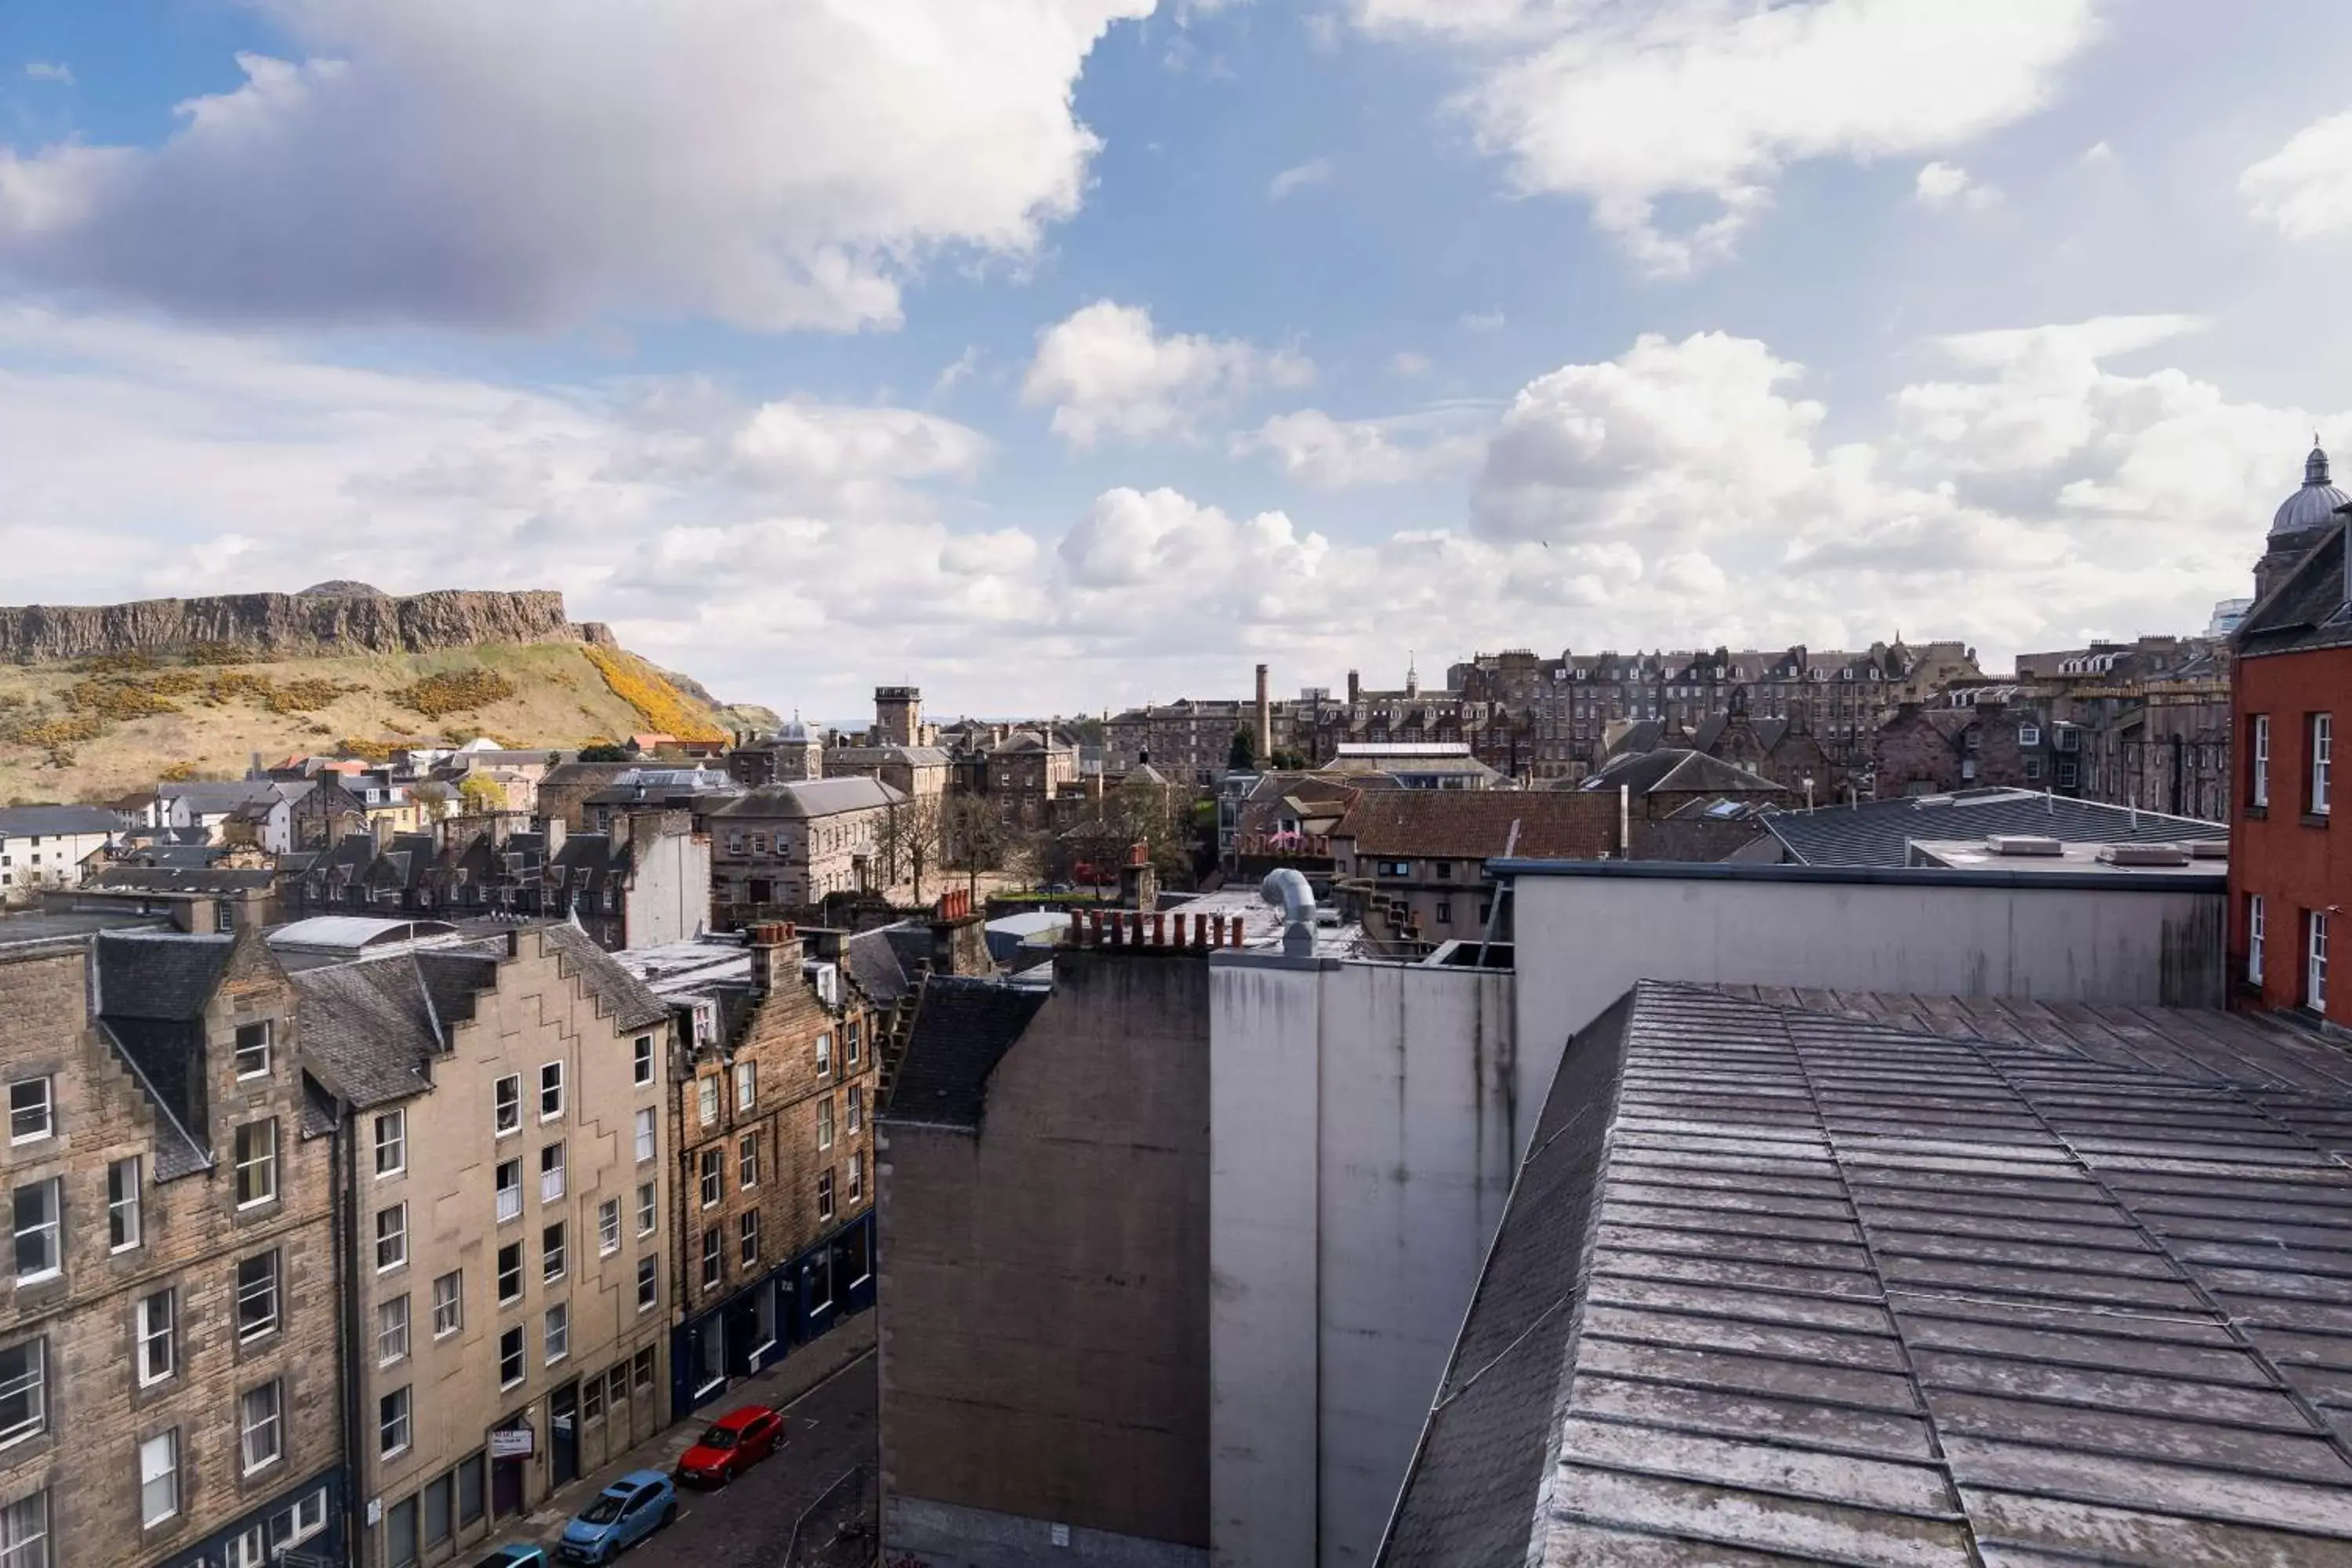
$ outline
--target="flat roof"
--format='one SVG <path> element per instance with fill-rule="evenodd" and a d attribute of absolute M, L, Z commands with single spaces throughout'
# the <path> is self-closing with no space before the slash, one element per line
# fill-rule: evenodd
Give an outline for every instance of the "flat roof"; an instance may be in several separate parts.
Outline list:
<path fill-rule="evenodd" d="M 1915 857 L 1926 857 L 1928 863 L 1956 869 L 1998 868 L 2041 876 L 2078 873 L 2105 878 L 2140 878 L 2162 874 L 2196 877 L 2225 881 L 2229 863 L 2224 856 L 2192 856 L 2186 864 L 2170 866 L 2120 863 L 2101 858 L 2115 847 L 2095 842 L 2061 843 L 2055 854 L 2004 854 L 1992 850 L 1983 839 L 1937 840 L 1916 839 L 1909 842 Z M 2132 847 L 2153 848 L 2155 845 L 2142 844 Z"/>
<path fill-rule="evenodd" d="M 0 948 L 23 946 L 82 938 L 100 932 L 168 924 L 164 916 L 110 911 L 34 911 L 0 915 Z"/>

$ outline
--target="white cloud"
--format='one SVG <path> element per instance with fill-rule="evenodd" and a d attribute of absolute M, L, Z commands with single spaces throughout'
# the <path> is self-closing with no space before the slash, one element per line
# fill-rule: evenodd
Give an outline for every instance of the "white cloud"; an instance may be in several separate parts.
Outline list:
<path fill-rule="evenodd" d="M 2059 73 L 2097 34 L 2093 0 L 1984 0 L 1960 6 L 1932 0 L 1798 0 L 1770 6 L 1718 0 L 1664 0 L 1656 5 L 1553 4 L 1547 0 L 1356 0 L 1358 24 L 1379 35 L 1445 38 L 1462 49 L 1476 78 L 1456 102 L 1485 150 L 1507 159 L 1521 191 L 1579 195 L 1591 202 L 1593 218 L 1654 275 L 1683 275 L 1727 253 L 1740 231 L 1766 207 L 1781 170 L 1794 162 L 1835 156 L 1861 161 L 1944 151 L 2033 113 L 2052 98 Z M 1660 204 L 1669 198 L 1698 198 L 1709 211 L 1677 226 L 1661 221 Z"/>
<path fill-rule="evenodd" d="M 1307 186 L 1328 184 L 1334 177 L 1336 166 L 1328 157 L 1318 157 L 1283 170 L 1275 175 L 1268 184 L 1268 195 L 1271 199 L 1280 200 Z"/>
<path fill-rule="evenodd" d="M 1149 310 L 1102 300 L 1084 307 L 1038 334 L 1038 350 L 1023 384 L 1023 402 L 1031 406 L 1052 406 L 1052 430 L 1074 449 L 1091 447 L 1108 437 L 1139 441 L 1193 436 L 1202 417 L 1232 409 L 1259 388 L 1298 386 L 1313 380 L 1310 363 L 1286 351 L 1268 351 L 1243 340 L 1156 332 Z"/>
<path fill-rule="evenodd" d="M 2305 239 L 2352 227 L 2352 110 L 2326 117 L 2299 131 L 2276 153 L 2247 168 L 2238 184 L 2254 216 L 2290 238 Z"/>
<path fill-rule="evenodd" d="M 76 79 L 74 74 L 68 66 L 61 62 L 30 61 L 24 64 L 22 75 L 28 79 L 72 85 Z"/>
<path fill-rule="evenodd" d="M 931 396 L 935 400 L 944 395 L 972 375 L 977 369 L 981 354 L 978 345 L 970 343 L 956 359 L 941 370 L 932 383 Z"/>
<path fill-rule="evenodd" d="M 1464 313 L 1458 319 L 1458 323 L 1464 330 L 1475 333 L 1486 333 L 1499 330 L 1506 322 L 1506 315 L 1499 308 L 1484 311 Z"/>
<path fill-rule="evenodd" d="M 1915 200 L 1933 210 L 1957 206 L 1971 210 L 1982 210 L 1999 202 L 1999 191 L 1981 183 L 1958 165 L 1938 161 L 1921 166 L 1915 179 Z"/>
<path fill-rule="evenodd" d="M 1308 409 L 1272 417 L 1254 432 L 1236 439 L 1234 450 L 1238 457 L 1262 452 L 1272 457 L 1284 473 L 1317 488 L 1334 489 L 1419 482 L 1474 468 L 1485 449 L 1486 434 L 1448 428 L 1460 421 L 1450 418 L 1412 417 L 1348 421 L 1336 420 L 1319 410 Z"/>
<path fill-rule="evenodd" d="M 35 282 L 212 318 L 555 326 L 606 310 L 711 317 L 759 330 L 897 323 L 900 284 L 943 247 L 1021 258 L 1079 203 L 1097 139 L 1071 112 L 1072 86 L 1095 42 L 1115 19 L 1149 14 L 1154 0 L 900 0 L 772 6 L 698 0 L 604 0 L 591 26 L 562 0 L 257 0 L 307 51 L 299 60 L 242 55 L 243 85 L 183 104 L 178 131 L 155 150 L 62 143 L 23 155 L 0 148 L 0 267 Z"/>
<path fill-rule="evenodd" d="M 1412 351 L 1400 351 L 1391 356 L 1388 365 L 1391 374 L 1401 378 L 1412 379 L 1425 374 L 1433 367 L 1429 356 Z"/>

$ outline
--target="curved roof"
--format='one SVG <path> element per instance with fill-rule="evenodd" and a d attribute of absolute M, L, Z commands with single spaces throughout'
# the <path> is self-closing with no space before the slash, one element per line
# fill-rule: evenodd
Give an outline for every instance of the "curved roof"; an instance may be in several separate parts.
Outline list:
<path fill-rule="evenodd" d="M 2329 460 L 2324 450 L 2315 445 L 2306 459 L 2305 483 L 2283 501 L 2275 512 L 2270 533 L 2273 537 L 2315 531 L 2333 524 L 2337 508 L 2352 504 L 2352 498 L 2330 482 Z"/>
<path fill-rule="evenodd" d="M 386 919 L 354 916 L 321 916 L 294 921 L 268 932 L 268 941 L 272 947 L 353 952 L 373 947 L 457 934 L 457 928 L 446 921 Z"/>

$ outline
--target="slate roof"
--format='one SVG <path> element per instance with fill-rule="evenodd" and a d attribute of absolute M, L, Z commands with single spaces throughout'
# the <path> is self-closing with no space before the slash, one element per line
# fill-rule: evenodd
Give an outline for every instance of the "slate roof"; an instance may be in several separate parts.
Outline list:
<path fill-rule="evenodd" d="M 2274 591 L 2252 608 L 2231 639 L 2239 658 L 2253 658 L 2301 649 L 2340 647 L 2352 643 L 2352 612 L 2347 612 L 2346 524 L 2338 521 Z"/>
<path fill-rule="evenodd" d="M 1989 788 L 1949 795 L 1894 799 L 1774 813 L 1762 819 L 1795 862 L 1816 865 L 1904 866 L 1908 862 L 1906 845 L 1912 839 L 1958 840 L 2003 834 L 2036 835 L 2075 843 L 2172 842 L 2226 837 L 2227 825 L 2138 810 L 2021 790 Z"/>
<path fill-rule="evenodd" d="M 269 889 L 275 885 L 276 872 L 267 868 L 235 868 L 212 866 L 116 864 L 100 868 L 89 880 L 89 886 L 107 891 L 140 891 L 211 894 Z"/>
<path fill-rule="evenodd" d="M 0 807 L 0 838 L 26 836 L 110 834 L 121 830 L 121 816 L 110 807 L 79 805 L 26 805 Z"/>
<path fill-rule="evenodd" d="M 560 953 L 565 970 L 579 975 L 623 1029 L 643 1028 L 664 1021 L 669 1016 L 666 1005 L 641 980 L 605 952 L 580 926 L 564 921 L 537 927 L 547 943 Z"/>
<path fill-rule="evenodd" d="M 931 956 L 934 940 L 927 925 L 912 921 L 902 921 L 855 933 L 844 944 L 844 963 L 857 989 L 877 1005 L 889 1006 L 919 988 L 919 962 Z"/>
<path fill-rule="evenodd" d="M 1683 747 L 1661 749 L 1613 757 L 1574 787 L 1613 794 L 1622 786 L 1630 786 L 1636 796 L 1655 793 L 1784 794 L 1784 787 L 1748 770 Z"/>
<path fill-rule="evenodd" d="M 884 1119 L 894 1121 L 977 1130 L 983 1117 L 986 1082 L 999 1061 L 1017 1041 L 1050 993 L 989 979 L 934 975 L 925 984 Z"/>
<path fill-rule="evenodd" d="M 298 972 L 291 977 L 301 1004 L 301 1047 L 305 1064 L 334 1093 L 362 1110 L 415 1095 L 431 1087 L 425 1065 L 444 1045 L 422 963 L 405 957 L 328 965 Z M 454 961 L 472 972 L 480 986 L 496 984 L 496 960 L 468 957 Z M 444 955 L 434 955 L 445 972 L 451 967 Z"/>
<path fill-rule="evenodd" d="M 234 939 L 229 935 L 192 935 L 176 931 L 129 931 L 100 934 L 96 950 L 100 973 L 100 1012 L 106 1018 L 184 1022 L 200 1017 L 226 966 Z"/>
<path fill-rule="evenodd" d="M 1381 790 L 1363 792 L 1330 830 L 1332 839 L 1353 839 L 1358 856 L 1439 858 L 1481 860 L 1512 855 L 1532 858 L 1590 858 L 1608 852 L 1616 845 L 1617 816 L 1615 797 L 1550 791 L 1470 791 Z M 1474 870 L 1464 875 L 1475 884 Z"/>
<path fill-rule="evenodd" d="M 1568 1045 L 1381 1552 L 1383 1563 L 2221 1563 L 2352 1562 L 2352 1077 L 2335 1050 L 2233 1015 L 1773 993 L 1644 983 Z M 2159 1067 L 2138 1051 L 2181 1053 Z"/>
<path fill-rule="evenodd" d="M 763 785 L 709 809 L 709 815 L 714 818 L 797 819 L 822 816 L 847 811 L 885 806 L 903 803 L 907 797 L 893 786 L 869 776 L 852 776 L 813 781 L 803 781 Z"/>

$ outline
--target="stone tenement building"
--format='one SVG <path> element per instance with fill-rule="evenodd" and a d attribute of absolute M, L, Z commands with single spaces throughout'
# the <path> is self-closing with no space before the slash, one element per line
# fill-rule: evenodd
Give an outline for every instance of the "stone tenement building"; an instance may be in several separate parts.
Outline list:
<path fill-rule="evenodd" d="M 711 844 L 712 907 L 715 925 L 731 927 L 774 913 L 812 909 L 831 893 L 886 890 L 896 879 L 894 869 L 885 864 L 886 819 L 908 799 L 902 793 L 876 778 L 849 777 L 762 786 L 709 806 L 707 820 Z"/>
<path fill-rule="evenodd" d="M 359 1424 L 352 1466 L 355 1494 L 381 1505 L 351 1561 L 378 1568 L 467 1560 L 512 1518 L 668 1425 L 669 1259 L 674 1249 L 665 1110 L 673 1075 L 667 1007 L 574 926 L 559 922 L 508 931 L 485 942 L 417 947 L 403 923 L 341 918 L 295 923 L 272 935 L 298 969 L 305 1065 L 337 1101 L 355 1144 L 345 1198 L 358 1251 L 348 1286 L 358 1340 L 349 1375 Z"/>
<path fill-rule="evenodd" d="M 1105 722 L 1105 768 L 1111 774 L 1126 773 L 1148 763 L 1165 778 L 1189 784 L 1211 784 L 1226 772 L 1236 731 L 1253 724 L 1253 705 L 1244 701 L 1182 699 L 1169 703 L 1131 709 L 1108 717 Z"/>
<path fill-rule="evenodd" d="M 734 1381 L 756 1373 L 873 1301 L 871 1120 L 877 1107 L 880 1018 L 845 972 L 841 931 L 799 931 L 786 923 L 752 926 L 749 943 L 713 938 L 621 955 L 658 988 L 677 1026 L 681 1068 L 670 1102 L 678 1324 L 674 1342 L 673 1407 L 681 1414 L 721 1397 Z"/>
<path fill-rule="evenodd" d="M 294 992 L 250 923 L 228 936 L 139 931 L 89 935 L 89 919 L 32 916 L 0 926 L 0 1070 L 8 1081 L 10 1127 L 4 1157 L 13 1197 L 15 1258 L 0 1318 L 0 1559 L 15 1568 L 62 1563 L 224 1564 L 258 1568 L 282 1551 L 340 1563 L 345 1497 L 338 1366 L 338 1268 L 331 1226 L 332 1119 L 304 1093 Z"/>

